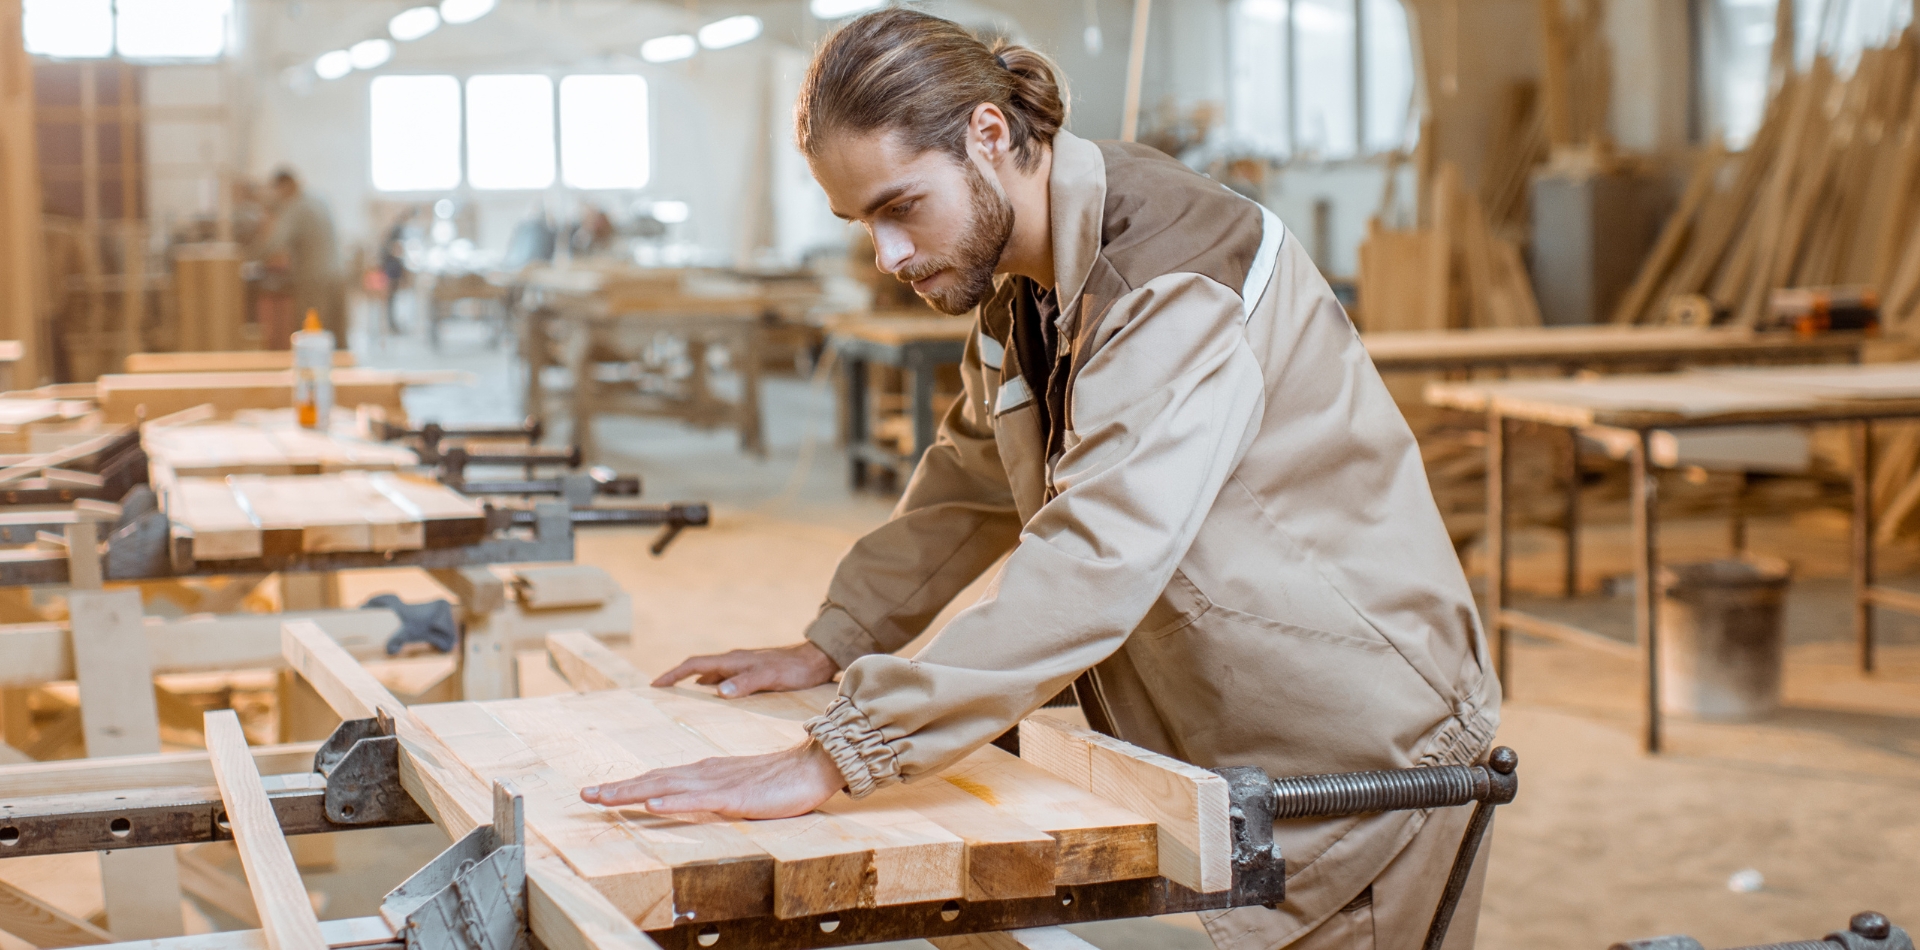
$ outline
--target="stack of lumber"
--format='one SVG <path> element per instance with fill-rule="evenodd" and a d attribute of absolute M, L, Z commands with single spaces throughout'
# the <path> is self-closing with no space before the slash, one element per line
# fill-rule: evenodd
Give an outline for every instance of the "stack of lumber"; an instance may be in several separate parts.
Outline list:
<path fill-rule="evenodd" d="M 1377 216 L 1370 221 L 1368 237 L 1359 248 L 1359 319 L 1368 332 L 1440 330 L 1465 327 L 1520 327 L 1541 325 L 1540 310 L 1516 242 L 1494 235 L 1480 199 L 1463 187 L 1458 167 L 1443 162 L 1424 193 L 1427 226 L 1411 231 L 1388 231 Z"/>
<path fill-rule="evenodd" d="M 1840 76 L 1831 60 L 1821 55 L 1803 72 L 1787 71 L 1746 151 L 1732 154 L 1716 143 L 1700 155 L 1679 206 L 1612 318 L 1617 323 L 1662 322 L 1677 299 L 1698 295 L 1738 324 L 1753 325 L 1764 313 L 1772 291 L 1788 287 L 1862 285 L 1878 292 L 1887 329 L 1905 335 L 1920 332 L 1920 117 L 1920 97 L 1915 94 L 1920 43 L 1911 27 L 1890 47 L 1864 50 L 1851 76 Z"/>
<path fill-rule="evenodd" d="M 176 538 L 190 539 L 192 559 L 209 561 L 250 559 L 299 553 L 384 552 L 475 543 L 486 535 L 485 506 L 440 484 L 385 472 L 347 472 L 338 474 L 303 476 L 236 475 L 221 479 L 179 477 L 163 490 L 162 501 Z"/>

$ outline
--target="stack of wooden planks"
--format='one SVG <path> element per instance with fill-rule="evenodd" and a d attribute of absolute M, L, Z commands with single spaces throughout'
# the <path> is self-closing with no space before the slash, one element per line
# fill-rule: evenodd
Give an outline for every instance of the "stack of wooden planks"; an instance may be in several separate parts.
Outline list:
<path fill-rule="evenodd" d="M 165 488 L 162 500 L 176 538 L 191 538 L 193 559 L 210 561 L 251 559 L 276 554 L 397 551 L 475 543 L 487 532 L 484 506 L 438 483 L 386 472 L 348 472 L 307 476 L 236 475 L 221 479 L 181 477 Z"/>
<path fill-rule="evenodd" d="M 1516 242 L 1494 234 L 1480 199 L 1464 188 L 1458 167 L 1443 162 L 1424 191 L 1426 226 L 1412 231 L 1388 231 L 1376 216 L 1359 251 L 1359 320 L 1366 331 L 1418 331 L 1468 327 L 1520 327 L 1541 325 L 1539 307 Z"/>
<path fill-rule="evenodd" d="M 1612 319 L 1617 323 L 1663 322 L 1677 300 L 1698 295 L 1738 324 L 1752 325 L 1763 315 L 1773 290 L 1789 287 L 1861 285 L 1877 291 L 1887 329 L 1904 335 L 1920 330 L 1920 164 L 1920 96 L 1915 96 L 1920 41 L 1911 27 L 1891 47 L 1863 50 L 1851 74 L 1842 77 L 1831 59 L 1820 55 L 1804 73 L 1787 70 L 1753 139 L 1743 152 L 1731 153 L 1716 143 L 1700 155 L 1679 205 Z"/>

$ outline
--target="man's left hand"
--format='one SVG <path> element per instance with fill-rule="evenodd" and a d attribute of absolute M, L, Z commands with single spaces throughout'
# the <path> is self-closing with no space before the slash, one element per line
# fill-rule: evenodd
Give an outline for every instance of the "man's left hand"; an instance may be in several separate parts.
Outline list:
<path fill-rule="evenodd" d="M 773 819 L 803 815 L 817 808 L 845 786 L 844 776 L 818 743 L 810 742 L 786 751 L 767 755 L 711 758 L 686 765 L 651 771 L 631 779 L 581 789 L 581 797 L 586 802 L 605 806 L 642 805 L 651 813 L 663 815 L 706 812 L 734 819 Z"/>

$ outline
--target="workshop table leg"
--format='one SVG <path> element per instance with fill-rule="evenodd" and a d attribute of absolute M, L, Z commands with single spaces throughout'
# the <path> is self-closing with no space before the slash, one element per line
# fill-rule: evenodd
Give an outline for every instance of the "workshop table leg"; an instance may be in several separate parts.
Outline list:
<path fill-rule="evenodd" d="M 1574 598 L 1579 592 L 1579 538 L 1581 511 L 1580 506 L 1581 477 L 1579 465 L 1579 431 L 1569 426 L 1566 430 L 1565 457 L 1565 497 L 1563 530 L 1565 551 L 1563 581 L 1563 597 Z"/>
<path fill-rule="evenodd" d="M 864 453 L 869 440 L 869 423 L 867 400 L 869 379 L 867 361 L 848 351 L 842 354 L 846 385 L 846 397 L 843 416 L 850 463 L 850 485 L 855 491 L 864 488 L 867 481 L 867 464 Z"/>
<path fill-rule="evenodd" d="M 1510 652 L 1510 635 L 1502 615 L 1508 596 L 1508 548 L 1506 506 L 1506 485 L 1508 474 L 1507 442 L 1508 422 L 1495 410 L 1489 413 L 1487 455 L 1486 551 L 1487 557 L 1486 580 L 1487 613 L 1486 624 L 1495 640 L 1496 669 L 1504 695 L 1511 696 Z"/>
<path fill-rule="evenodd" d="M 913 431 L 913 445 L 907 459 L 906 471 L 900 476 L 903 485 L 933 441 L 937 426 L 933 404 L 937 367 L 919 354 L 915 354 L 908 364 L 911 383 L 910 408 Z"/>
<path fill-rule="evenodd" d="M 1875 668 L 1875 646 L 1872 626 L 1873 614 L 1870 592 L 1874 576 L 1874 526 L 1871 485 L 1873 469 L 1872 427 L 1870 421 L 1862 420 L 1852 426 L 1853 451 L 1851 540 L 1852 544 L 1851 572 L 1853 603 L 1853 626 L 1862 672 L 1871 673 Z"/>
<path fill-rule="evenodd" d="M 740 351 L 737 355 L 742 384 L 738 413 L 742 450 L 764 459 L 767 453 L 763 434 L 760 389 L 760 380 L 762 369 L 762 342 L 764 331 L 761 320 L 757 319 L 747 325 L 740 335 Z"/>
<path fill-rule="evenodd" d="M 1651 430 L 1640 430 L 1630 460 L 1630 488 L 1635 589 L 1635 624 L 1645 683 L 1645 718 L 1644 749 L 1650 753 L 1658 753 L 1662 746 L 1659 666 L 1657 520 L 1658 493 L 1657 472 L 1651 462 Z"/>

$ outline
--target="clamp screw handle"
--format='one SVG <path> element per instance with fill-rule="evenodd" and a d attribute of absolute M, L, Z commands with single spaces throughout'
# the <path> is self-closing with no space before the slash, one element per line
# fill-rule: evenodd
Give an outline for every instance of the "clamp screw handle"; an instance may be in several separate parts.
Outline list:
<path fill-rule="evenodd" d="M 1854 915 L 1850 920 L 1850 929 L 1852 933 L 1873 940 L 1883 940 L 1891 935 L 1891 922 L 1881 913 L 1866 911 Z"/>

